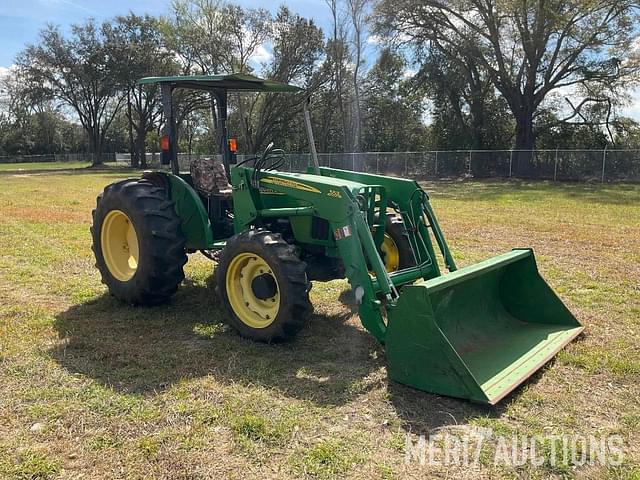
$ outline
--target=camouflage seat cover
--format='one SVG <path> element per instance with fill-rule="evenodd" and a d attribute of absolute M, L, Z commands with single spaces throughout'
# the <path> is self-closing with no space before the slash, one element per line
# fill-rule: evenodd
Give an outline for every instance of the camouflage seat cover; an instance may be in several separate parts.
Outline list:
<path fill-rule="evenodd" d="M 231 194 L 231 187 L 228 182 L 224 165 L 210 158 L 205 158 L 192 161 L 190 167 L 191 177 L 195 188 L 204 195 L 221 194 L 226 195 Z"/>

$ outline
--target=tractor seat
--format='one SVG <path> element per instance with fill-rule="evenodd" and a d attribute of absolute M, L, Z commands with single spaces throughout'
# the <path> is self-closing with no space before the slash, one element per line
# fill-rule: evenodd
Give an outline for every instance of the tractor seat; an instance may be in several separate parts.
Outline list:
<path fill-rule="evenodd" d="M 193 184 L 197 191 L 206 196 L 220 196 L 227 197 L 232 195 L 232 187 L 228 182 L 225 168 L 223 164 L 207 157 L 192 161 L 190 167 L 190 172 Z"/>

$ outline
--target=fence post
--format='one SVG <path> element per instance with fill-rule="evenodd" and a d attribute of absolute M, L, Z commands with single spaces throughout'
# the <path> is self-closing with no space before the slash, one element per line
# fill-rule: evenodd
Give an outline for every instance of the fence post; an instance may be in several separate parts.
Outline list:
<path fill-rule="evenodd" d="M 356 172 L 355 167 L 355 157 L 354 153 L 351 153 L 352 161 L 352 171 Z"/>
<path fill-rule="evenodd" d="M 408 174 L 408 154 L 405 154 L 405 163 L 404 176 L 406 179 L 409 175 Z"/>
<path fill-rule="evenodd" d="M 513 149 L 510 150 L 509 165 L 509 178 L 513 177 L 512 176 L 512 171 L 513 153 Z"/>
<path fill-rule="evenodd" d="M 379 174 L 379 152 L 377 152 L 376 155 L 376 174 Z"/>
<path fill-rule="evenodd" d="M 557 146 L 555 153 L 554 172 L 554 182 L 557 181 L 557 176 L 558 158 L 558 148 Z"/>
<path fill-rule="evenodd" d="M 605 170 L 607 151 L 608 145 L 605 145 L 604 151 L 603 154 L 602 166 L 601 183 L 604 183 L 605 177 Z"/>
<path fill-rule="evenodd" d="M 438 151 L 436 151 L 435 154 L 435 165 L 434 176 L 436 176 L 437 178 L 438 164 Z"/>
<path fill-rule="evenodd" d="M 472 150 L 469 150 L 469 159 L 468 172 L 469 176 L 471 176 L 472 166 L 471 167 L 472 159 Z"/>

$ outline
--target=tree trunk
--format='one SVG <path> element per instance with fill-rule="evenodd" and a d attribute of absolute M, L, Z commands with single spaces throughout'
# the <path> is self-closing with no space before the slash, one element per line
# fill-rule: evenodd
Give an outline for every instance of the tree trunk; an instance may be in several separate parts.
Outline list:
<path fill-rule="evenodd" d="M 103 164 L 102 153 L 102 145 L 100 139 L 100 132 L 95 128 L 89 132 L 89 137 L 90 145 L 92 156 L 92 166 L 98 166 Z"/>
<path fill-rule="evenodd" d="M 139 161 L 139 166 L 142 168 L 147 168 L 146 153 L 146 126 L 140 125 L 136 133 L 136 154 Z"/>
<path fill-rule="evenodd" d="M 360 142 L 361 120 L 360 95 L 358 77 L 358 68 L 356 67 L 354 71 L 354 76 L 353 80 L 354 84 L 354 118 L 353 139 L 352 148 L 353 152 L 360 152 Z"/>
<path fill-rule="evenodd" d="M 139 168 L 139 158 L 136 154 L 136 150 L 134 142 L 133 129 L 132 107 L 131 100 L 131 93 L 129 89 L 127 92 L 127 109 L 128 131 L 130 147 L 130 166 L 134 168 Z"/>
<path fill-rule="evenodd" d="M 333 40 L 335 77 L 336 95 L 337 104 L 342 126 L 343 151 L 348 150 L 348 135 L 347 120 L 344 107 L 343 98 L 343 80 L 342 76 L 343 70 L 344 49 L 345 47 L 342 41 L 338 45 L 338 34 L 337 5 L 334 1 L 332 5 L 333 33 Z"/>
<path fill-rule="evenodd" d="M 534 176 L 534 165 L 535 131 L 534 133 L 533 118 L 534 110 L 533 106 L 523 106 L 515 116 L 516 124 L 516 140 L 514 156 L 514 165 L 513 170 L 519 177 L 530 178 Z"/>
<path fill-rule="evenodd" d="M 485 116 L 483 101 L 477 98 L 473 98 L 470 105 L 471 119 L 471 148 L 475 150 L 483 149 L 486 147 L 484 138 Z"/>
<path fill-rule="evenodd" d="M 359 21 L 357 17 L 358 12 L 354 11 L 352 12 L 353 18 L 353 22 L 355 33 L 355 45 L 356 53 L 355 64 L 353 72 L 354 104 L 354 117 L 353 148 L 353 152 L 360 152 L 360 147 L 361 125 L 362 121 L 360 104 L 359 71 L 361 63 L 362 49 L 361 33 Z"/>

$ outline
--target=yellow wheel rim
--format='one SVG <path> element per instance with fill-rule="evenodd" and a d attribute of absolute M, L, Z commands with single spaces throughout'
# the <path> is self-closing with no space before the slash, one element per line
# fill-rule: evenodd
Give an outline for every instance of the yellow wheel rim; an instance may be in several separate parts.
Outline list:
<path fill-rule="evenodd" d="M 399 250 L 396 243 L 391 236 L 386 233 L 385 232 L 383 241 L 381 245 L 380 249 L 383 254 L 383 259 L 387 272 L 393 272 L 399 270 L 400 261 L 400 257 Z"/>
<path fill-rule="evenodd" d="M 129 217 L 123 212 L 119 210 L 112 210 L 106 216 L 102 224 L 101 233 L 101 247 L 106 266 L 113 277 L 120 281 L 126 282 L 132 278 L 137 270 L 139 258 L 139 245 L 136 231 L 134 226 Z"/>
<path fill-rule="evenodd" d="M 227 270 L 225 281 L 227 296 L 231 306 L 237 317 L 249 327 L 260 329 L 265 328 L 272 324 L 278 314 L 280 303 L 280 293 L 278 284 L 271 268 L 263 258 L 253 253 L 245 252 L 238 255 L 232 259 Z M 257 297 L 253 288 L 253 280 L 265 274 L 271 275 L 275 283 L 276 293 L 269 298 L 263 299 Z"/>

